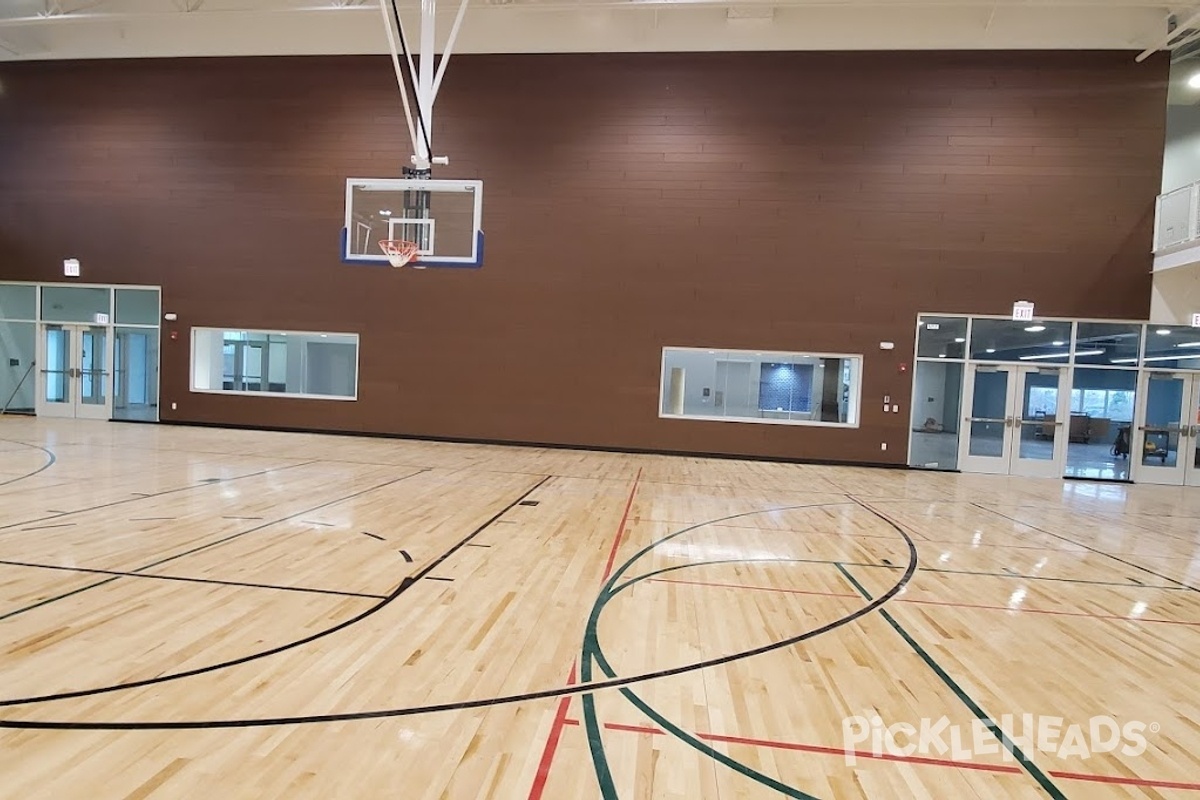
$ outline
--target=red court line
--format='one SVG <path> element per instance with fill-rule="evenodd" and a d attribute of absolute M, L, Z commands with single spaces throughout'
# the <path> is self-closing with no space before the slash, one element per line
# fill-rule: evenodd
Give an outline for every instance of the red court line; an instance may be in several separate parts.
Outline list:
<path fill-rule="evenodd" d="M 1150 618 L 1136 618 L 1117 615 L 1097 614 L 1029 608 L 1012 608 L 1000 606 L 939 601 L 896 598 L 892 601 L 896 603 L 1000 611 L 1058 616 L 1081 617 L 1100 620 L 1181 625 L 1186 626 L 1200 626 L 1200 621 L 1191 621 Z M 651 582 L 671 583 L 794 594 L 846 598 L 860 598 L 857 594 L 792 589 L 740 584 L 672 579 L 650 578 Z"/>
<path fill-rule="evenodd" d="M 560 699 L 546 744 L 545 744 L 536 775 L 528 796 L 528 800 L 541 800 L 552 764 L 561 738 L 563 728 L 567 722 L 567 715 L 572 697 L 568 695 Z M 642 476 L 642 468 L 639 467 L 622 515 L 603 575 L 602 580 L 607 580 L 611 572 L 619 547 L 624 535 L 633 500 Z M 577 663 L 573 663 L 566 685 L 573 685 L 576 680 Z"/>
<path fill-rule="evenodd" d="M 568 695 L 560 699 L 550 731 L 541 757 L 536 775 L 528 797 L 532 800 L 540 800 L 543 794 L 550 769 L 561 738 L 563 728 L 567 721 L 567 715 L 572 696 Z M 573 664 L 567 681 L 568 686 L 575 684 L 577 664 Z"/>
<path fill-rule="evenodd" d="M 856 750 L 851 752 L 858 758 L 950 767 L 972 770 L 1006 773 L 1022 773 L 1021 768 L 1014 765 L 990 764 L 911 756 L 900 756 Z M 705 741 L 748 745 L 783 750 L 846 756 L 846 751 L 841 748 L 766 740 L 698 732 L 695 737 Z M 604 727 L 609 730 L 661 735 L 666 732 L 652 727 L 612 723 L 605 723 Z M 564 722 L 569 725 L 580 725 L 578 720 L 569 719 Z"/>
<path fill-rule="evenodd" d="M 617 533 L 612 546 L 601 581 L 607 580 L 611 573 L 617 552 L 623 539 L 628 518 L 636 492 L 642 476 L 642 468 L 639 467 L 618 527 Z"/>
<path fill-rule="evenodd" d="M 958 761 L 914 756 L 903 756 L 854 750 L 853 754 L 859 758 L 1011 774 L 1019 774 L 1023 772 L 1020 767 L 1013 765 Z M 1157 788 L 1169 788 L 1200 791 L 1200 783 L 1195 783 L 1126 777 L 1107 776 L 1059 771 L 1047 771 L 1052 777 L 1087 782 Z M 847 752 L 842 748 L 794 743 L 706 733 L 696 733 L 697 738 L 707 741 L 749 745 L 775 749 L 845 756 Z M 659 735 L 666 734 L 660 729 L 646 726 L 606 723 L 604 727 L 610 730 Z M 574 719 L 565 719 L 563 724 L 579 726 L 580 722 Z"/>

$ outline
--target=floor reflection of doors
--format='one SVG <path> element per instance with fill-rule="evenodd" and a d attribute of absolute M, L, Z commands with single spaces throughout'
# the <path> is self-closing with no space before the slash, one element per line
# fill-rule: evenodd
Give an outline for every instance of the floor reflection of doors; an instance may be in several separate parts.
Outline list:
<path fill-rule="evenodd" d="M 961 438 L 959 465 L 962 471 L 1047 477 L 1062 476 L 1066 449 L 1065 413 L 1069 406 L 1064 388 L 1066 370 L 1056 367 L 972 365 L 968 376 L 964 406 L 968 409 L 964 434 Z"/>
<path fill-rule="evenodd" d="M 1200 486 L 1200 375 L 1185 373 L 1150 372 L 1143 375 L 1141 390 L 1143 401 L 1131 450 L 1135 480 L 1143 483 Z"/>
<path fill-rule="evenodd" d="M 108 367 L 111 357 L 108 330 L 105 326 L 54 324 L 42 324 L 38 345 L 38 380 L 37 415 L 47 416 L 107 419 L 111 417 L 111 393 L 112 375 Z"/>

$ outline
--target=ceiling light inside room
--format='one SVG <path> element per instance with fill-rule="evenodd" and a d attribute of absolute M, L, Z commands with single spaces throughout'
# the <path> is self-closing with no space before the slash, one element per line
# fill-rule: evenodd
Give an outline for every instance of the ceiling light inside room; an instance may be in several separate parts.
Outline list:
<path fill-rule="evenodd" d="M 1196 89 L 1200 89 L 1200 71 L 1190 76 L 1187 81 L 1187 85 L 1191 88 Z"/>
<path fill-rule="evenodd" d="M 1046 327 L 1043 325 L 1036 324 L 1023 328 L 1027 332 L 1036 333 L 1045 331 Z"/>

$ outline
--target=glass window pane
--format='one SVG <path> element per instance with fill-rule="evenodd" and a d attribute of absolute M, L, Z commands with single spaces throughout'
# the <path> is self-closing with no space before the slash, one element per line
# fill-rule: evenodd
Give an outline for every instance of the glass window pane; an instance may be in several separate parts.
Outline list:
<path fill-rule="evenodd" d="M 280 393 L 318 399 L 357 399 L 358 335 L 342 333 L 249 331 L 197 328 L 193 332 L 192 367 L 192 390 L 205 392 Z"/>
<path fill-rule="evenodd" d="M 32 285 L 0 284 L 0 319 L 33 321 L 36 317 L 36 287 Z"/>
<path fill-rule="evenodd" d="M 991 319 L 974 319 L 972 325 L 971 357 L 978 360 L 1041 363 L 1066 363 L 1069 359 L 1071 323 L 1046 321 L 1019 322 L 1011 320 Z"/>
<path fill-rule="evenodd" d="M 159 290 L 127 289 L 117 289 L 115 293 L 115 303 L 116 307 L 115 320 L 116 324 L 144 325 L 157 325 L 159 317 Z"/>
<path fill-rule="evenodd" d="M 1140 352 L 1142 326 L 1139 324 L 1115 323 L 1080 322 L 1077 327 L 1075 347 L 1075 355 L 1076 363 L 1114 366 L 1135 364 Z"/>
<path fill-rule="evenodd" d="M 1169 369 L 1200 370 L 1200 328 L 1181 326 L 1158 326 L 1150 325 L 1146 335 L 1146 349 L 1145 366 L 1157 369 Z"/>
<path fill-rule="evenodd" d="M 158 329 L 138 328 L 116 328 L 114 344 L 114 399 L 113 418 L 125 420 L 156 421 L 158 417 L 158 361 L 159 333 Z"/>
<path fill-rule="evenodd" d="M 1129 446 L 1137 377 L 1136 370 L 1125 370 L 1077 368 L 1074 372 L 1072 395 L 1072 413 L 1065 474 L 1070 477 L 1114 480 L 1123 480 L 1129 478 Z M 1091 413 L 1103 405 L 1104 413 Z"/>
<path fill-rule="evenodd" d="M 945 317 L 923 316 L 919 318 L 918 339 L 918 358 L 964 358 L 966 349 L 967 321 L 966 317 Z"/>
<path fill-rule="evenodd" d="M 910 466 L 933 469 L 952 470 L 957 468 L 963 365 L 955 362 L 935 362 L 923 361 L 917 363 L 914 373 L 914 392 L 912 406 L 912 425 Z"/>
<path fill-rule="evenodd" d="M 31 322 L 0 321 L 0 411 L 6 408 L 1 404 L 8 403 L 6 410 L 15 412 L 34 412 L 36 376 L 32 369 L 36 350 L 36 335 L 35 324 Z"/>
<path fill-rule="evenodd" d="M 664 348 L 662 383 L 660 390 L 660 415 L 759 422 L 823 423 L 857 425 L 859 356 L 815 356 L 806 354 L 676 348 Z"/>
<path fill-rule="evenodd" d="M 43 321 L 66 322 L 93 322 L 97 313 L 110 314 L 110 290 L 101 288 L 42 286 L 41 312 Z"/>

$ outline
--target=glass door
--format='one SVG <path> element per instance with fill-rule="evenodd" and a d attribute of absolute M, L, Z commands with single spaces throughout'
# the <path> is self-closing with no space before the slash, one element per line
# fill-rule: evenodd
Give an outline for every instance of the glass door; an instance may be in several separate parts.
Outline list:
<path fill-rule="evenodd" d="M 75 367 L 73 356 L 71 325 L 44 324 L 38 342 L 36 360 L 39 365 L 36 410 L 37 416 L 58 417 L 74 417 L 75 388 L 73 382 Z"/>
<path fill-rule="evenodd" d="M 1015 367 L 972 365 L 966 384 L 964 407 L 968 410 L 960 443 L 959 467 L 962 471 L 995 474 L 1008 474 L 1010 467 L 1012 444 L 1011 429 L 1014 423 L 1012 411 L 1015 391 Z"/>
<path fill-rule="evenodd" d="M 39 369 L 37 412 L 39 416 L 110 419 L 112 374 L 108 366 L 111 360 L 111 346 L 107 326 L 43 323 L 38 343 L 38 362 L 42 365 Z"/>
<path fill-rule="evenodd" d="M 1066 369 L 1056 367 L 1030 367 L 1010 365 L 973 365 L 967 382 L 965 404 L 969 411 L 960 453 L 960 468 L 966 472 L 1046 477 L 1057 477 L 1063 474 L 1067 439 L 1064 422 L 1068 406 L 1065 388 Z"/>
<path fill-rule="evenodd" d="M 1186 462 L 1184 484 L 1190 486 L 1200 486 L 1200 375 L 1193 374 L 1192 381 L 1191 401 L 1188 407 L 1188 447 L 1183 450 Z"/>
<path fill-rule="evenodd" d="M 1017 407 L 1013 411 L 1015 421 L 1012 432 L 1014 437 L 1010 474 L 1035 477 L 1062 477 L 1064 470 L 1066 449 L 1068 438 L 1066 422 L 1069 410 L 1068 394 L 1065 389 L 1066 370 L 1058 367 L 1017 367 L 1016 371 L 1017 387 L 1016 395 Z"/>
<path fill-rule="evenodd" d="M 1200 388 L 1200 376 L 1190 373 L 1149 372 L 1143 375 L 1141 389 L 1142 402 L 1132 451 L 1135 467 L 1135 481 L 1143 483 L 1166 485 L 1200 485 L 1200 399 L 1196 396 Z"/>

